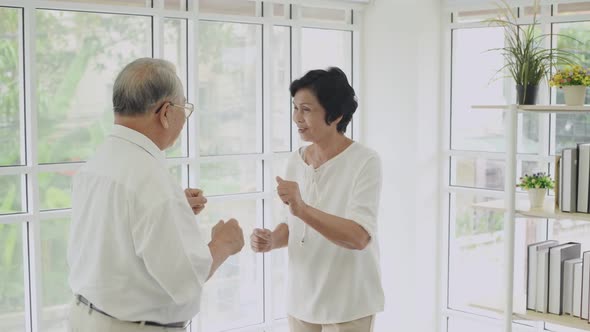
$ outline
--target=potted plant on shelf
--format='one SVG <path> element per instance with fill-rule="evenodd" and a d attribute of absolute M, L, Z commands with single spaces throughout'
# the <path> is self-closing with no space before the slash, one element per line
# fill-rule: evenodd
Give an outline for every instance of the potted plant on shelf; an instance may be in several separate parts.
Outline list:
<path fill-rule="evenodd" d="M 534 10 L 531 24 L 524 25 L 518 23 L 517 14 L 514 9 L 504 0 L 498 6 L 500 14 L 499 18 L 487 20 L 490 25 L 502 27 L 505 34 L 505 47 L 493 49 L 489 51 L 500 51 L 504 58 L 505 64 L 497 73 L 507 70 L 516 83 L 517 97 L 517 104 L 524 105 L 535 105 L 539 83 L 543 78 L 547 78 L 551 68 L 557 64 L 563 64 L 572 65 L 574 54 L 565 50 L 555 49 L 546 49 L 542 45 L 546 38 L 551 36 L 547 34 L 539 34 L 537 30 L 538 26 L 537 15 L 539 8 L 538 0 L 533 3 Z M 571 38 L 566 36 L 562 37 Z"/>
<path fill-rule="evenodd" d="M 581 66 L 577 65 L 572 67 L 566 67 L 557 71 L 552 77 L 548 84 L 553 87 L 558 87 L 564 91 L 565 105 L 572 106 L 580 106 L 584 105 L 586 93 L 586 87 L 590 85 L 590 70 Z"/>
<path fill-rule="evenodd" d="M 551 177 L 547 175 L 543 172 L 539 172 L 531 175 L 526 174 L 520 178 L 520 182 L 516 186 L 521 188 L 527 191 L 528 193 L 531 208 L 539 208 L 543 207 L 544 200 L 548 189 L 554 189 L 554 182 Z"/>

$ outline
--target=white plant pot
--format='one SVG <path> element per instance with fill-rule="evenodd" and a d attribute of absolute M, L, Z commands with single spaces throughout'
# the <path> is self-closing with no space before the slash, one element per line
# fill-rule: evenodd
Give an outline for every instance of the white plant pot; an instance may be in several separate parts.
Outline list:
<path fill-rule="evenodd" d="M 544 200 L 547 192 L 547 189 L 529 189 L 527 190 L 529 197 L 530 203 L 530 207 L 533 208 L 542 208 L 544 204 Z"/>
<path fill-rule="evenodd" d="M 565 104 L 569 106 L 583 106 L 585 101 L 586 90 L 586 86 L 580 85 L 575 85 L 573 86 L 564 86 L 562 87 L 564 94 Z"/>

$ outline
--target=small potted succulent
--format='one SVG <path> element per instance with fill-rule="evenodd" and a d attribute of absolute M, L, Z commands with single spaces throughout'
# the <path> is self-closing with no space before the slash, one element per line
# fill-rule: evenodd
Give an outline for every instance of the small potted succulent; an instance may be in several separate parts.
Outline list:
<path fill-rule="evenodd" d="M 531 208 L 539 208 L 543 207 L 544 200 L 548 189 L 554 189 L 554 181 L 546 173 L 542 172 L 538 172 L 531 175 L 526 174 L 520 178 L 520 182 L 515 186 L 522 188 L 528 192 Z"/>
<path fill-rule="evenodd" d="M 569 106 L 580 106 L 584 105 L 587 86 L 590 86 L 590 70 L 581 66 L 578 65 L 570 67 L 566 67 L 558 70 L 551 78 L 549 82 L 550 86 L 554 87 L 558 87 L 563 90 L 565 99 L 565 104 Z"/>

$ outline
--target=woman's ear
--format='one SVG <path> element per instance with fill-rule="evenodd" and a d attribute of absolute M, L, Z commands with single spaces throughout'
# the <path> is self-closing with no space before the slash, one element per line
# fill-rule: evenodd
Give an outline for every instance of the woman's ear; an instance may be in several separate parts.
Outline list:
<path fill-rule="evenodd" d="M 168 117 L 167 116 L 169 103 L 167 103 L 163 106 L 162 106 L 161 110 L 158 115 L 159 115 L 159 120 L 162 126 L 166 129 L 170 128 L 169 127 Z"/>

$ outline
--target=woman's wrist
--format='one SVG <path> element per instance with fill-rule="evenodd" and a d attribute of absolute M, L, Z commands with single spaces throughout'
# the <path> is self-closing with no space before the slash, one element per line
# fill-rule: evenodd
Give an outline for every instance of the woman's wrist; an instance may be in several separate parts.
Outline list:
<path fill-rule="evenodd" d="M 288 242 L 288 226 L 286 223 L 282 223 L 277 226 L 273 232 L 272 230 L 271 239 L 271 250 L 278 249 L 282 248 L 287 246 Z"/>
<path fill-rule="evenodd" d="M 309 207 L 305 202 L 301 201 L 301 203 L 296 206 L 293 210 L 293 215 L 298 218 L 304 220 L 304 218 Z"/>

